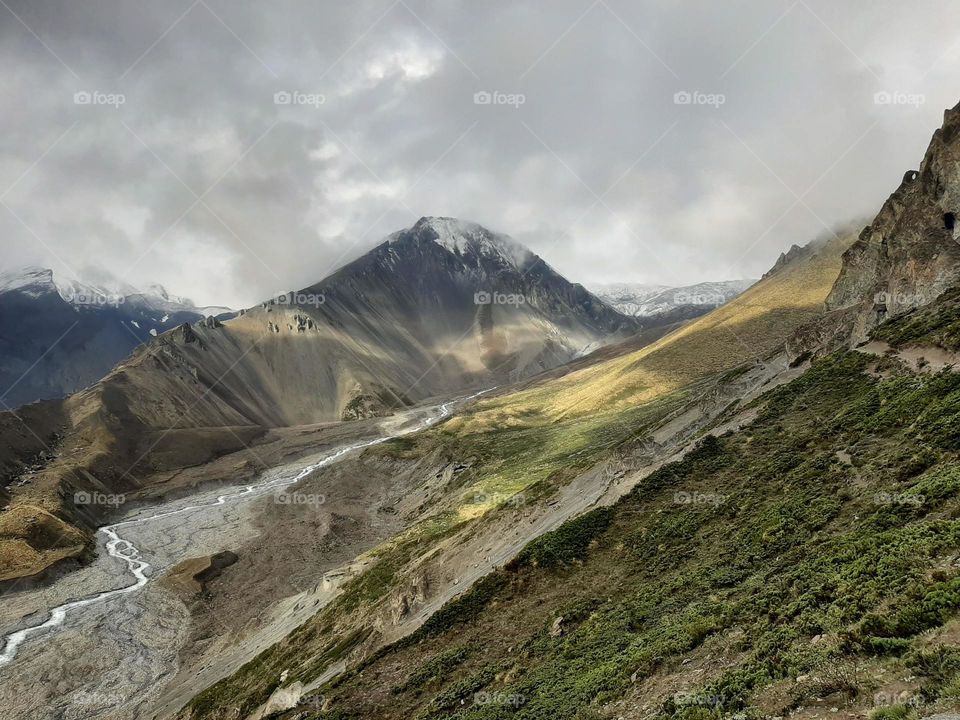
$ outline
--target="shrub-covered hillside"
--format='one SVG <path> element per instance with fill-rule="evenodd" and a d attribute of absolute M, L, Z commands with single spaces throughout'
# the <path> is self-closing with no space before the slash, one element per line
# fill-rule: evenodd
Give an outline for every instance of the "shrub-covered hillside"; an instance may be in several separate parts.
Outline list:
<path fill-rule="evenodd" d="M 888 358 L 840 352 L 817 361 L 802 377 L 763 396 L 758 418 L 746 430 L 718 437 L 708 435 L 685 459 L 654 472 L 617 505 L 581 516 L 532 543 L 512 562 L 445 607 L 420 630 L 322 689 L 323 704 L 315 696 L 297 711 L 324 718 L 523 719 L 776 717 L 910 717 L 960 706 L 960 560 L 960 374 L 915 375 Z"/>

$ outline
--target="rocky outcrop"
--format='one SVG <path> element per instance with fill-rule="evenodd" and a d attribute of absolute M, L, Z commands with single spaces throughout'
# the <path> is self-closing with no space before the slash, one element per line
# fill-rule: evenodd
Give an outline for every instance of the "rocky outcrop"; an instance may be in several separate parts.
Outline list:
<path fill-rule="evenodd" d="M 762 280 L 782 270 L 787 265 L 801 258 L 809 256 L 813 250 L 813 246 L 809 244 L 805 246 L 801 246 L 793 244 L 788 251 L 781 253 L 779 257 L 771 269 L 762 276 Z"/>
<path fill-rule="evenodd" d="M 197 342 L 199 338 L 198 337 L 189 323 L 184 323 L 175 331 L 174 338 L 179 341 L 187 344 Z"/>
<path fill-rule="evenodd" d="M 960 212 L 960 105 L 944 113 L 943 126 L 935 132 L 918 171 L 906 171 L 900 185 L 884 204 L 873 222 L 862 230 L 858 239 L 844 255 L 841 273 L 827 300 L 827 309 L 831 311 L 846 310 L 842 315 L 849 326 L 849 334 L 854 344 L 865 340 L 870 329 L 884 320 L 928 303 L 960 280 L 960 229 L 956 225 L 956 217 Z"/>

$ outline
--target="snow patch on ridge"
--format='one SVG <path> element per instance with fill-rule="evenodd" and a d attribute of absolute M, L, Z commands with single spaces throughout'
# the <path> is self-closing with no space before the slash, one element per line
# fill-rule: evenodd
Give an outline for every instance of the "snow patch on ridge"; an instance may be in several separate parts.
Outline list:
<path fill-rule="evenodd" d="M 473 256 L 491 258 L 500 258 L 506 263 L 516 268 L 521 268 L 533 255 L 528 249 L 508 236 L 490 231 L 478 224 L 449 217 L 422 217 L 413 227 L 389 235 L 388 241 L 392 243 L 411 234 L 433 240 L 436 244 L 461 257 Z"/>

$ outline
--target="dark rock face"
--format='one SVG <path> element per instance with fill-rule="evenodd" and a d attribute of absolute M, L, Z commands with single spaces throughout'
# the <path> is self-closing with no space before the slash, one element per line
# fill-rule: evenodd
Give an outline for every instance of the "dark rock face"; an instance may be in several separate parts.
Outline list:
<path fill-rule="evenodd" d="M 960 247 L 955 219 L 960 209 L 960 105 L 945 112 L 943 126 L 935 132 L 918 171 L 908 171 L 896 191 L 889 197 L 872 223 L 866 227 L 844 256 L 842 271 L 827 301 L 828 310 L 855 308 L 847 313 L 854 342 L 862 341 L 873 326 L 887 318 L 928 303 L 960 280 Z"/>

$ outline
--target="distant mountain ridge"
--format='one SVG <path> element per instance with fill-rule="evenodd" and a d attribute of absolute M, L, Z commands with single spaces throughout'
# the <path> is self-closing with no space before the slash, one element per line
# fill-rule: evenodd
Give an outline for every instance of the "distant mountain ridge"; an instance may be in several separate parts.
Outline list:
<path fill-rule="evenodd" d="M 618 283 L 593 285 L 592 290 L 599 297 L 625 315 L 649 321 L 673 322 L 697 317 L 725 304 L 742 293 L 757 281 L 752 279 L 700 283 L 687 286 L 676 287 L 657 285 Z"/>
<path fill-rule="evenodd" d="M 158 339 L 172 360 L 196 377 L 216 378 L 231 370 L 210 397 L 208 425 L 242 421 L 265 425 L 286 425 L 378 415 L 434 394 L 516 380 L 565 363 L 588 349 L 629 337 L 640 328 L 636 320 L 624 316 L 579 285 L 567 281 L 540 258 L 509 237 L 472 223 L 448 218 L 423 217 L 411 227 L 391 234 L 379 246 L 312 286 L 284 294 L 245 311 L 222 327 L 192 327 L 189 335 L 180 332 Z M 213 408 L 212 398 L 220 396 L 228 404 Z M 251 348 L 250 338 L 262 338 Z"/>
<path fill-rule="evenodd" d="M 195 322 L 209 315 L 229 317 L 233 312 L 227 307 L 196 307 L 189 299 L 172 296 L 161 285 L 152 285 L 144 291 L 103 274 L 95 280 L 61 278 L 48 268 L 27 267 L 0 274 L 0 400 L 12 407 L 37 400 L 58 398 L 93 384 L 140 344 L 185 322 Z"/>

